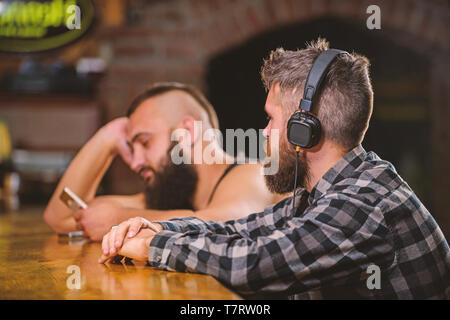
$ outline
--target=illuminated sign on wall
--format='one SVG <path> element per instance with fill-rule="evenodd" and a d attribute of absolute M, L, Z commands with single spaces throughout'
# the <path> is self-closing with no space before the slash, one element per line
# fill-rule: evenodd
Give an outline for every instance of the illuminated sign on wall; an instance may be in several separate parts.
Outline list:
<path fill-rule="evenodd" d="M 94 8 L 90 0 L 44 0 L 38 1 L 16 0 L 0 0 L 0 51 L 13 52 L 34 52 L 57 48 L 72 42 L 82 36 L 88 29 L 92 23 L 94 16 Z"/>

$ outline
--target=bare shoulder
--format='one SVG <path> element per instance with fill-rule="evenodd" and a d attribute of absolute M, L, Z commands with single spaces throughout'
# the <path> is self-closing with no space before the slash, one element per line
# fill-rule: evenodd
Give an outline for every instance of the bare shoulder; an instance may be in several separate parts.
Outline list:
<path fill-rule="evenodd" d="M 266 185 L 261 165 L 257 164 L 242 164 L 232 169 L 223 179 L 219 185 L 209 206 L 210 211 L 213 219 L 223 221 L 240 218 L 256 212 L 261 212 L 266 208 L 280 201 L 283 196 L 276 194 L 270 192 Z"/>
<path fill-rule="evenodd" d="M 229 176 L 232 176 L 232 174 L 237 176 L 241 174 L 243 174 L 247 176 L 248 177 L 263 178 L 262 172 L 262 168 L 261 164 L 257 163 L 244 163 L 246 164 L 241 164 L 237 165 L 229 172 Z"/>
<path fill-rule="evenodd" d="M 267 189 L 262 172 L 262 168 L 260 164 L 240 164 L 234 168 L 226 175 L 217 188 L 213 201 L 217 200 L 232 199 L 239 199 L 246 200 L 250 202 L 259 202 L 266 206 L 275 202 L 276 196 Z"/>
<path fill-rule="evenodd" d="M 223 184 L 228 186 L 238 184 L 245 186 L 249 186 L 251 185 L 255 187 L 262 185 L 266 190 L 264 179 L 262 172 L 262 166 L 259 164 L 241 164 L 236 166 L 227 174 L 223 180 Z"/>

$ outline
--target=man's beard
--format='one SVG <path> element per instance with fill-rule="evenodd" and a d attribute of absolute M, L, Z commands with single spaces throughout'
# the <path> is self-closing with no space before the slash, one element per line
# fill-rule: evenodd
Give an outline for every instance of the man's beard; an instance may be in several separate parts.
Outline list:
<path fill-rule="evenodd" d="M 295 147 L 283 139 L 280 147 L 278 159 L 274 159 L 270 161 L 279 161 L 279 167 L 277 172 L 272 175 L 265 175 L 265 182 L 270 192 L 281 194 L 293 191 L 295 175 L 296 155 Z M 305 188 L 309 180 L 309 166 L 304 153 L 299 153 L 297 179 L 297 187 Z"/>
<path fill-rule="evenodd" d="M 169 210 L 184 209 L 193 210 L 193 204 L 192 206 L 193 196 L 197 186 L 198 178 L 197 173 L 192 165 L 182 163 L 182 164 L 177 165 L 172 162 L 169 155 L 166 159 L 165 163 L 161 165 L 161 169 L 157 171 L 153 170 L 154 175 L 151 184 L 147 183 L 145 191 L 146 205 L 148 209 L 163 210 Z M 147 170 L 152 168 L 143 168 Z"/>

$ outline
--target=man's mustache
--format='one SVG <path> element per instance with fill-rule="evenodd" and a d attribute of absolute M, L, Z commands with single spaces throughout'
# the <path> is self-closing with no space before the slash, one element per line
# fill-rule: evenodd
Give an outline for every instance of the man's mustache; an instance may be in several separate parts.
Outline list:
<path fill-rule="evenodd" d="M 154 175 L 156 175 L 156 170 L 149 166 L 144 166 L 146 167 L 142 167 L 138 172 L 138 175 L 141 176 L 142 176 L 142 173 L 149 171 L 153 172 Z M 146 181 L 149 179 L 147 178 L 143 179 Z"/>

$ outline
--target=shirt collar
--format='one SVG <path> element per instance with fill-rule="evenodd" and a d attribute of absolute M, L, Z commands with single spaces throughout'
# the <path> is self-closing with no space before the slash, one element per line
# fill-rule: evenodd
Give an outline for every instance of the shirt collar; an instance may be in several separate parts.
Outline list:
<path fill-rule="evenodd" d="M 317 199 L 327 192 L 334 184 L 338 182 L 352 174 L 357 167 L 365 160 L 366 152 L 362 146 L 358 145 L 347 153 L 332 167 L 326 172 L 311 191 L 310 196 L 308 200 L 312 201 Z"/>

